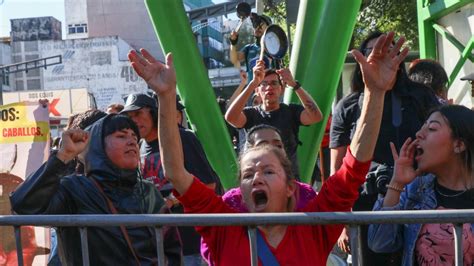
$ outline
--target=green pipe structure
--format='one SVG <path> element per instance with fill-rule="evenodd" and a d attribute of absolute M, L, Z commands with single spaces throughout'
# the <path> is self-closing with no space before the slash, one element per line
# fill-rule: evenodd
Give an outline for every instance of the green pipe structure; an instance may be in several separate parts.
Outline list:
<path fill-rule="evenodd" d="M 417 0 L 418 29 L 419 33 L 419 44 L 420 58 L 428 58 L 436 60 L 437 56 L 436 36 L 434 27 L 438 19 L 451 13 L 456 11 L 466 5 L 472 3 L 472 0 Z"/>
<path fill-rule="evenodd" d="M 304 53 L 309 59 L 306 65 L 299 66 L 299 61 L 292 64 L 289 68 L 296 69 L 296 76 L 299 77 L 304 73 L 303 78 L 299 78 L 302 85 L 312 96 L 316 101 L 324 116 L 323 121 L 312 126 L 300 128 L 299 138 L 304 144 L 298 148 L 298 154 L 300 169 L 300 174 L 302 181 L 308 183 L 310 182 L 320 144 L 323 136 L 326 124 L 336 92 L 345 59 L 347 50 L 349 46 L 356 20 L 357 15 L 361 5 L 361 0 L 355 0 L 351 1 L 343 0 L 327 0 L 323 1 L 309 1 L 305 2 L 307 10 L 318 10 L 319 23 L 316 24 L 315 37 L 310 38 L 314 43 L 308 43 L 306 47 L 312 51 L 293 50 L 292 58 L 301 57 L 300 53 Z M 291 92 L 285 95 L 285 102 L 300 102 L 295 94 Z M 300 39 L 294 41 L 296 42 L 303 41 L 303 37 L 307 37 L 303 34 L 296 34 Z M 304 27 L 297 27 L 297 32 L 299 28 L 302 31 Z"/>
<path fill-rule="evenodd" d="M 311 55 L 313 45 L 316 43 L 316 33 L 319 22 L 321 16 L 323 0 L 301 0 L 300 2 L 294 40 L 291 53 L 290 64 L 290 69 L 293 74 L 295 79 L 301 81 L 303 80 L 306 68 Z M 285 100 L 290 99 L 293 92 L 290 90 L 285 90 Z"/>
<path fill-rule="evenodd" d="M 462 44 L 454 35 L 449 32 L 441 25 L 437 24 L 437 21 L 444 16 L 457 11 L 467 5 L 472 3 L 472 0 L 438 0 L 432 1 L 422 0 L 418 0 L 417 3 L 418 27 L 419 33 L 420 58 L 429 58 L 434 60 L 438 60 L 437 47 L 437 36 L 443 38 L 450 42 L 455 47 L 459 50 L 461 56 L 459 58 L 455 66 L 449 75 L 448 90 L 454 82 L 465 63 L 468 60 L 474 63 L 474 57 L 471 52 L 474 48 L 474 36 L 472 36 L 466 45 Z"/>
<path fill-rule="evenodd" d="M 197 48 L 196 41 L 191 29 L 189 20 L 185 12 L 183 2 L 176 0 L 144 0 L 162 48 L 165 53 L 173 53 L 174 64 L 176 69 L 179 94 L 186 107 L 186 113 L 195 132 L 202 144 L 210 163 L 220 178 L 223 186 L 227 189 L 237 186 L 237 170 L 236 157 L 223 117 L 217 104 L 215 95 L 208 77 L 207 71 Z"/>

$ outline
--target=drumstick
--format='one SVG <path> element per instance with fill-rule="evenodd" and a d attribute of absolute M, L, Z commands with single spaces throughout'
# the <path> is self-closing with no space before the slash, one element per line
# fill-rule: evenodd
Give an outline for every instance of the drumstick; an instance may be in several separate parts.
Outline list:
<path fill-rule="evenodd" d="M 235 27 L 235 32 L 239 32 L 240 29 L 243 24 L 243 19 L 240 19 L 240 20 L 236 28 Z"/>
<path fill-rule="evenodd" d="M 261 35 L 260 44 L 260 50 L 261 48 L 259 60 L 263 60 L 264 56 L 265 48 L 265 40 L 264 42 L 266 32 L 266 30 L 262 36 Z"/>

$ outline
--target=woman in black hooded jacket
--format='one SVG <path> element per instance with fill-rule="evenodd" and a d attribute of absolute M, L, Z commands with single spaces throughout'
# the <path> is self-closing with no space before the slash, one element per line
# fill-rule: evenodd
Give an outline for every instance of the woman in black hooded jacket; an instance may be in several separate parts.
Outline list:
<path fill-rule="evenodd" d="M 51 155 L 48 161 L 22 183 L 10 197 L 12 208 L 18 214 L 112 214 L 109 200 L 118 214 L 153 214 L 162 213 L 167 210 L 162 197 L 153 184 L 140 178 L 138 170 L 139 156 L 138 140 L 139 136 L 138 127 L 125 115 L 109 115 L 94 123 L 87 131 L 77 130 L 70 130 L 63 132 L 61 149 Z M 88 232 L 88 242 L 91 265 L 156 265 L 157 261 L 155 231 L 149 227 L 127 226 L 126 231 L 134 251 L 130 249 L 123 232 L 119 227 L 89 227 Z M 61 261 L 66 265 L 82 265 L 81 248 L 79 232 L 77 228 L 64 227 L 57 229 L 63 253 L 60 251 Z M 176 228 L 164 228 L 164 246 L 167 265 L 181 265 L 181 244 Z M 76 175 L 64 176 L 68 169 L 67 163 L 80 154 L 84 156 L 85 169 L 86 175 Z"/>

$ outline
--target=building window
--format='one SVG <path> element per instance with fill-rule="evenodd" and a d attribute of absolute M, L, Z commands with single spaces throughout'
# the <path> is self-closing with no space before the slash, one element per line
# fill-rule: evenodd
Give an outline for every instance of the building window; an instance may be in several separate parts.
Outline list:
<path fill-rule="evenodd" d="M 40 79 L 29 79 L 31 80 L 27 80 L 27 90 L 41 90 L 41 84 Z"/>
<path fill-rule="evenodd" d="M 3 74 L 3 79 L 2 81 L 3 85 L 10 86 L 10 82 L 9 75 L 5 74 L 4 76 Z"/>
<path fill-rule="evenodd" d="M 87 33 L 88 31 L 87 24 L 83 23 L 85 24 L 69 24 L 68 27 L 68 33 L 70 34 L 83 33 Z"/>
<path fill-rule="evenodd" d="M 20 91 L 24 90 L 24 85 L 23 80 L 17 80 L 15 84 L 16 90 Z"/>

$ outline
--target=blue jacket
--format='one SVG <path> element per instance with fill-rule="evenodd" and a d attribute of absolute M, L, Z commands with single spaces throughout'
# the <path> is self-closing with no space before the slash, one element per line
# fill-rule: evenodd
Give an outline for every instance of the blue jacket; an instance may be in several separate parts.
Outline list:
<path fill-rule="evenodd" d="M 373 224 L 369 226 L 368 237 L 368 242 L 369 248 L 376 252 L 393 252 L 403 248 L 403 265 L 410 266 L 414 264 L 414 258 L 415 246 L 422 224 Z M 406 187 L 406 191 L 401 194 L 399 204 L 392 207 L 382 207 L 384 198 L 378 199 L 374 206 L 373 210 L 377 211 L 404 210 L 434 210 L 437 206 L 437 202 L 434 190 L 435 180 L 435 176 L 431 174 L 418 177 Z M 471 224 L 471 227 L 474 231 L 474 224 Z"/>

